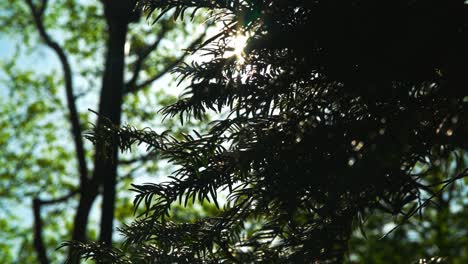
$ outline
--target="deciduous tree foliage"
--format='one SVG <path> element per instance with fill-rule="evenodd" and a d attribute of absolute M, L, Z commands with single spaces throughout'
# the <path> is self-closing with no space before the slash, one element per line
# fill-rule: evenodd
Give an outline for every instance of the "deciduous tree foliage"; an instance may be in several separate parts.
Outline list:
<path fill-rule="evenodd" d="M 146 91 L 186 57 L 180 50 L 200 42 L 204 36 L 203 29 L 195 33 L 195 26 L 185 23 L 177 24 L 171 19 L 163 18 L 151 28 L 136 8 L 134 0 L 112 1 L 32 0 L 11 1 L 0 1 L 0 34 L 1 41 L 0 82 L 1 87 L 0 112 L 0 145 L 2 149 L 0 156 L 0 204 L 0 262 L 39 263 L 43 264 L 62 262 L 64 253 L 55 250 L 62 240 L 71 239 L 81 241 L 98 238 L 95 231 L 99 229 L 99 240 L 111 245 L 114 223 L 131 215 L 132 209 L 128 193 L 123 192 L 117 197 L 119 190 L 127 191 L 136 169 L 140 172 L 154 170 L 158 164 L 147 166 L 140 161 L 157 159 L 155 155 L 137 154 L 120 159 L 117 155 L 111 160 L 95 154 L 90 145 L 83 140 L 83 133 L 94 118 L 87 109 L 91 108 L 118 124 L 121 119 L 142 124 L 154 122 L 154 116 L 147 110 L 171 100 L 169 95 L 162 91 L 150 94 Z M 11 55 L 2 50 L 11 45 L 16 47 L 16 53 Z M 102 207 L 95 211 L 96 199 L 103 197 Z M 166 129 L 180 129 L 173 123 L 166 123 Z M 95 223 L 97 217 L 101 217 L 100 230 Z M 140 34 L 149 31 L 153 34 Z"/>
<path fill-rule="evenodd" d="M 227 117 L 212 123 L 210 133 L 185 135 L 185 140 L 174 140 L 169 134 L 125 127 L 119 128 L 109 123 L 107 129 L 99 129 L 88 137 L 95 142 L 106 142 L 109 156 L 114 145 L 125 151 L 134 144 L 146 143 L 149 149 L 158 151 L 178 166 L 170 182 L 135 186 L 135 205 L 144 205 L 146 213 L 122 231 L 127 240 L 124 250 L 106 248 L 97 244 L 68 243 L 81 255 L 117 263 L 253 263 L 342 263 L 352 229 L 368 214 L 377 211 L 402 216 L 401 224 L 408 220 L 455 181 L 468 175 L 465 167 L 452 177 L 445 175 L 436 182 L 426 179 L 432 170 L 456 150 L 466 148 L 468 98 L 467 85 L 467 16 L 464 1 L 393 1 L 384 5 L 375 1 L 243 0 L 208 1 L 176 0 L 140 1 L 141 7 L 148 11 L 173 12 L 175 17 L 204 8 L 212 11 L 212 18 L 223 25 L 221 32 L 200 46 L 201 51 L 212 56 L 210 61 L 187 64 L 176 69 L 182 79 L 189 78 L 191 82 L 184 97 L 161 112 L 168 117 L 180 116 L 181 120 L 199 118 L 207 111 L 228 111 Z M 182 224 L 169 221 L 170 209 L 175 202 L 186 204 L 189 200 L 217 202 L 221 190 L 229 195 L 220 215 Z M 248 36 L 247 44 L 242 53 L 231 51 L 238 36 Z"/>

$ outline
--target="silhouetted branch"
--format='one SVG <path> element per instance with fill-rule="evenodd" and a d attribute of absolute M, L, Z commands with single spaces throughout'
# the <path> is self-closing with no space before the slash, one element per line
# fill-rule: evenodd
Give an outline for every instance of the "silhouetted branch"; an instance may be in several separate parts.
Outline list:
<path fill-rule="evenodd" d="M 34 245 L 38 258 L 39 262 L 42 264 L 48 264 L 49 262 L 47 255 L 46 250 L 42 236 L 43 232 L 43 225 L 40 213 L 42 205 L 50 205 L 59 203 L 64 202 L 78 193 L 78 190 L 74 190 L 68 194 L 58 198 L 45 200 L 42 200 L 38 198 L 33 198 L 33 206 L 34 228 Z"/>
<path fill-rule="evenodd" d="M 75 102 L 75 98 L 73 92 L 72 73 L 70 64 L 63 48 L 54 40 L 51 37 L 46 30 L 42 20 L 42 16 L 46 8 L 47 0 L 42 1 L 42 5 L 39 9 L 33 4 L 32 0 L 25 0 L 33 17 L 34 23 L 38 31 L 40 36 L 47 46 L 55 52 L 59 59 L 61 64 L 64 76 L 66 92 L 66 98 L 68 107 L 70 114 L 70 120 L 72 127 L 72 133 L 74 140 L 78 162 L 81 182 L 83 183 L 87 181 L 87 170 L 84 147 L 81 134 L 82 134 L 77 110 Z"/>
<path fill-rule="evenodd" d="M 40 200 L 39 201 L 41 205 L 49 205 L 56 204 L 62 202 L 64 202 L 74 196 L 80 191 L 77 190 L 75 190 L 61 197 L 53 199 L 43 200 L 42 199 Z"/>
<path fill-rule="evenodd" d="M 149 154 L 142 156 L 130 159 L 124 160 L 118 160 L 119 164 L 124 165 L 129 165 L 138 162 L 144 162 L 155 158 L 158 155 L 155 153 L 149 153 Z"/>
<path fill-rule="evenodd" d="M 134 64 L 134 68 L 132 77 L 125 85 L 127 91 L 129 87 L 134 87 L 137 81 L 143 64 L 145 60 L 153 50 L 157 49 L 157 48 L 167 32 L 168 32 L 169 28 L 163 24 L 162 28 L 158 34 L 156 39 L 152 44 L 145 48 L 143 52 L 139 54 L 137 59 Z"/>
<path fill-rule="evenodd" d="M 40 7 L 38 11 L 39 16 L 42 17 L 42 15 L 43 15 L 48 3 L 48 0 L 44 0 L 40 1 L 42 2 Z"/>
<path fill-rule="evenodd" d="M 125 92 L 126 94 L 131 93 L 133 93 L 139 91 L 143 89 L 152 83 L 156 81 L 168 73 L 176 66 L 180 63 L 184 61 L 185 59 L 189 54 L 190 53 L 186 52 L 184 54 L 174 61 L 168 65 L 167 64 L 166 68 L 159 72 L 155 75 L 139 84 L 135 84 L 131 86 L 127 86 L 127 88 Z M 186 50 L 192 50 L 201 43 L 206 35 L 206 30 L 201 36 L 192 42 Z M 131 84 L 130 81 L 129 84 Z"/>

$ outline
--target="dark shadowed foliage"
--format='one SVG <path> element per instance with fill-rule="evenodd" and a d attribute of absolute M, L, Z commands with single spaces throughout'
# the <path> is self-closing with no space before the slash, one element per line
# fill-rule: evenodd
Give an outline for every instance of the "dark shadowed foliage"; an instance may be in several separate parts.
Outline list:
<path fill-rule="evenodd" d="M 85 257 L 111 259 L 113 263 L 337 263 L 343 262 L 351 232 L 370 214 L 377 211 L 400 216 L 399 225 L 406 222 L 456 181 L 467 175 L 467 168 L 460 168 L 453 176 L 444 175 L 435 181 L 427 176 L 456 151 L 467 148 L 468 95 L 466 74 L 468 55 L 466 6 L 463 1 L 394 1 L 383 4 L 376 1 L 244 0 L 205 1 L 181 0 L 139 2 L 144 11 L 174 12 L 174 16 L 204 8 L 210 10 L 215 21 L 223 22 L 221 32 L 200 46 L 201 52 L 213 56 L 209 61 L 187 64 L 176 69 L 182 78 L 190 79 L 186 94 L 176 103 L 162 110 L 167 117 L 200 118 L 207 111 L 228 113 L 224 119 L 213 122 L 209 133 L 185 135 L 185 140 L 176 140 L 169 134 L 109 125 L 88 136 L 94 142 L 107 142 L 103 150 L 112 156 L 113 145 L 127 151 L 134 144 L 147 143 L 149 151 L 159 152 L 178 167 L 168 183 L 135 186 L 135 206 L 144 205 L 146 212 L 123 231 L 127 243 L 123 249 L 112 249 L 93 244 L 68 243 Z M 201 218 L 195 222 L 175 223 L 170 220 L 170 210 L 175 202 L 204 201 L 219 202 L 218 195 L 227 192 L 227 200 L 216 217 Z M 244 52 L 232 54 L 233 43 L 240 36 L 249 36 Z"/>

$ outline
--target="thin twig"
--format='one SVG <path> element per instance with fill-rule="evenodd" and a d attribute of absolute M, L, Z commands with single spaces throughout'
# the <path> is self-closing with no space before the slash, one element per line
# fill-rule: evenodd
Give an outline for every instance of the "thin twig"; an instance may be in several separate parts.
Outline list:
<path fill-rule="evenodd" d="M 88 181 L 87 174 L 88 174 L 87 170 L 84 147 L 81 128 L 78 114 L 75 102 L 75 98 L 73 92 L 72 72 L 71 67 L 65 52 L 61 46 L 54 40 L 51 37 L 47 32 L 43 23 L 42 18 L 47 4 L 47 0 L 42 1 L 42 5 L 38 11 L 37 7 L 33 4 L 32 0 L 25 0 L 33 17 L 34 23 L 38 31 L 40 36 L 47 46 L 55 52 L 58 57 L 61 64 L 64 75 L 67 104 L 70 113 L 69 117 L 72 127 L 72 133 L 74 140 L 78 162 L 81 183 Z"/>

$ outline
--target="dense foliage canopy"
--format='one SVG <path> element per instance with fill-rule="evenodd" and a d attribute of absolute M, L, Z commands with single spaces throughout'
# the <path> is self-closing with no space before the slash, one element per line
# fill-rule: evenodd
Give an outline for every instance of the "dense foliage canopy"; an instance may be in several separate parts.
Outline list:
<path fill-rule="evenodd" d="M 174 12 L 174 16 L 204 8 L 212 12 L 212 19 L 222 25 L 222 30 L 199 47 L 201 52 L 211 56 L 211 60 L 182 65 L 176 69 L 181 79 L 190 78 L 186 94 L 176 103 L 161 110 L 168 117 L 180 116 L 181 120 L 200 117 L 207 111 L 226 113 L 221 120 L 213 122 L 209 133 L 185 135 L 185 140 L 176 140 L 166 133 L 108 125 L 107 129 L 96 131 L 88 137 L 95 142 L 107 142 L 106 151 L 116 144 L 124 151 L 136 143 L 147 143 L 149 151 L 160 153 L 178 166 L 168 183 L 135 186 L 136 206 L 144 204 L 146 212 L 122 232 L 127 238 L 125 250 L 111 249 L 95 244 L 69 243 L 86 257 L 110 259 L 116 263 L 199 263 L 313 263 L 342 263 L 352 230 L 365 216 L 377 210 L 400 216 L 403 224 L 455 181 L 467 176 L 467 168 L 458 168 L 453 177 L 428 180 L 427 175 L 458 150 L 466 148 L 468 106 L 467 79 L 464 73 L 468 59 L 466 8 L 463 1 L 394 1 L 385 5 L 369 0 L 340 1 L 278 0 L 227 0 L 221 1 L 161 0 L 140 2 L 145 11 Z M 218 204 L 222 193 L 228 194 L 217 216 L 202 218 L 194 222 L 177 223 L 170 221 L 170 209 L 176 202 L 211 201 Z M 234 44 L 241 37 L 249 38 L 241 53 Z"/>

